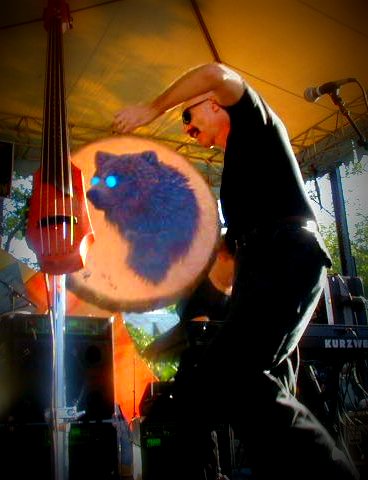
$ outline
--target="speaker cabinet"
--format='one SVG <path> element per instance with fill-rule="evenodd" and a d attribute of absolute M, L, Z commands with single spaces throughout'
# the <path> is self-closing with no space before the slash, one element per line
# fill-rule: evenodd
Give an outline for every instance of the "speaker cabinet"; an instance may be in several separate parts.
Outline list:
<path fill-rule="evenodd" d="M 48 316 L 29 314 L 12 314 L 2 316 L 0 322 L 0 423 L 27 423 L 44 422 L 46 412 L 50 408 L 53 382 L 52 365 L 53 346 Z M 83 317 L 70 317 L 65 318 L 65 350 L 64 354 L 66 401 L 66 406 L 76 406 L 78 411 L 85 411 L 81 421 L 95 421 L 112 418 L 114 411 L 113 365 L 112 342 L 112 326 L 109 318 Z"/>
<path fill-rule="evenodd" d="M 48 479 L 53 479 L 53 431 L 46 414 L 50 410 L 53 384 L 52 366 L 53 344 L 50 332 L 50 321 L 48 316 L 31 314 L 10 314 L 0 317 L 0 448 L 3 472 L 9 471 L 9 479 L 21 479 L 31 476 Z M 118 459 L 117 432 L 113 422 L 114 404 L 112 325 L 109 318 L 83 317 L 70 316 L 65 318 L 65 350 L 64 354 L 66 402 L 67 407 L 76 406 L 78 412 L 85 412 L 79 419 L 70 423 L 70 431 L 68 435 L 69 451 L 68 455 L 70 479 L 86 478 L 99 480 L 118 478 Z M 6 462 L 8 469 L 3 468 Z"/>

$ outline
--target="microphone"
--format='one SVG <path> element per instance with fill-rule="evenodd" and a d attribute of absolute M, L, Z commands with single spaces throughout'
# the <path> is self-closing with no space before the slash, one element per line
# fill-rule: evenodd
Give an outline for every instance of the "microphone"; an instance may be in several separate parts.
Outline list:
<path fill-rule="evenodd" d="M 349 83 L 355 82 L 357 80 L 354 78 L 347 78 L 339 80 L 325 83 L 318 87 L 310 87 L 306 89 L 304 93 L 304 97 L 308 102 L 314 102 L 319 99 L 322 95 L 331 93 L 335 92 L 343 85 Z"/>

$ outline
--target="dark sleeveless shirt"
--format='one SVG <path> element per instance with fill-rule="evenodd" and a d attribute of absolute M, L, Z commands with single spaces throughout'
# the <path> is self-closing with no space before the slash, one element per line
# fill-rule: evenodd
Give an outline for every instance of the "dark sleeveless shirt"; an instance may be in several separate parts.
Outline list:
<path fill-rule="evenodd" d="M 292 150 L 285 127 L 278 117 L 253 89 L 247 87 L 241 99 L 234 105 L 224 108 L 230 116 L 230 128 L 225 151 L 220 195 L 221 207 L 227 230 L 226 239 L 231 242 L 257 229 L 280 222 L 287 218 L 298 217 L 315 220 L 311 202 L 305 190 L 303 179 L 295 156 Z"/>

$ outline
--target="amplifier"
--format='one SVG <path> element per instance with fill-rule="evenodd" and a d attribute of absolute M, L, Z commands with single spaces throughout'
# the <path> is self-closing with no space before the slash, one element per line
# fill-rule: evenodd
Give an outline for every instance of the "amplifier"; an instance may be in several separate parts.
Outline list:
<path fill-rule="evenodd" d="M 53 450 L 54 444 L 52 426 L 46 421 L 45 414 L 51 407 L 53 382 L 52 369 L 53 347 L 49 316 L 32 314 L 7 314 L 0 317 L 0 449 L 2 461 L 2 479 L 16 480 L 31 477 L 48 480 L 54 477 Z M 120 478 L 119 451 L 117 431 L 113 422 L 114 406 L 112 327 L 110 319 L 105 317 L 67 316 L 65 320 L 65 349 L 64 353 L 66 406 L 76 406 L 77 411 L 86 411 L 77 422 L 71 422 L 68 437 L 69 450 L 68 456 L 70 480 L 85 478 L 97 480 Z"/>
<path fill-rule="evenodd" d="M 342 360 L 346 361 L 352 359 L 367 357 L 368 353 L 368 325 L 318 324 L 310 323 L 299 343 L 299 346 L 302 358 L 321 357 Z"/>
<path fill-rule="evenodd" d="M 45 412 L 50 409 L 53 379 L 52 370 L 53 347 L 50 329 L 50 318 L 46 315 L 24 314 L 11 314 L 0 316 L 0 423 L 27 424 L 45 422 Z M 78 411 L 86 411 L 82 417 L 83 421 L 96 421 L 113 418 L 114 408 L 113 358 L 112 339 L 112 325 L 109 318 L 67 316 L 65 320 L 65 349 L 64 353 L 65 373 L 66 406 L 76 406 Z"/>

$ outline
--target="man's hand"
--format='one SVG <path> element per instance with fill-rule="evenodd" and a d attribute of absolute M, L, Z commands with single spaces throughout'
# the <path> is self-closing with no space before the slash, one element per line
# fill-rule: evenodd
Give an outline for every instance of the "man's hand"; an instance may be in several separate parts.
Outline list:
<path fill-rule="evenodd" d="M 121 110 L 115 114 L 114 120 L 112 125 L 112 129 L 113 133 L 128 133 L 134 130 L 139 127 L 147 124 L 153 121 L 160 114 L 154 108 L 148 105 L 142 105 L 136 105 L 127 107 Z"/>

